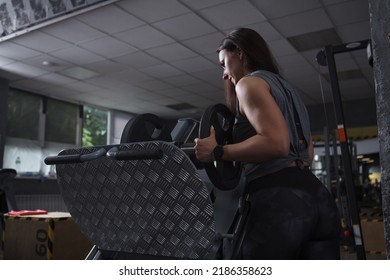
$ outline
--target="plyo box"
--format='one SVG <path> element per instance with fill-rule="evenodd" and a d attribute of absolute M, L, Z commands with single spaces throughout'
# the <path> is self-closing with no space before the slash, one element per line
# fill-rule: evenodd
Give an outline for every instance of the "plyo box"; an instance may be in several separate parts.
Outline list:
<path fill-rule="evenodd" d="M 36 215 L 16 216 L 4 215 L 4 220 L 5 224 L 3 240 L 4 251 L 3 254 L 4 259 L 13 260 L 42 260 L 46 259 L 71 260 L 85 259 L 92 246 L 75 224 L 70 214 L 66 212 L 49 212 L 48 214 L 42 215 Z"/>
<path fill-rule="evenodd" d="M 362 233 L 364 244 L 365 251 L 374 254 L 386 254 L 386 244 L 384 236 L 384 225 L 382 219 L 372 219 L 374 220 L 363 219 L 361 221 Z"/>

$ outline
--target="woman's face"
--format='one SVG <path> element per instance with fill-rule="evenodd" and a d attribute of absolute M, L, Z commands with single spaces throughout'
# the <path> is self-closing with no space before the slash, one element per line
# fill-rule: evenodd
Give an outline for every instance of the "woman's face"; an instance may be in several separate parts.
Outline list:
<path fill-rule="evenodd" d="M 223 69 L 223 79 L 226 80 L 230 80 L 235 86 L 239 80 L 245 75 L 244 73 L 244 69 L 242 61 L 242 54 L 239 50 L 233 51 L 229 51 L 225 49 L 224 49 L 219 52 L 219 62 Z"/>

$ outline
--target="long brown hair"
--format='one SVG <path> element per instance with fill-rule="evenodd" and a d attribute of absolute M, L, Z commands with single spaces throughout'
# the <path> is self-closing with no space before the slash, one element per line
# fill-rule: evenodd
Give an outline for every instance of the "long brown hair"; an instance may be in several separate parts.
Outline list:
<path fill-rule="evenodd" d="M 222 50 L 233 51 L 237 50 L 238 48 L 242 50 L 244 54 L 244 67 L 245 67 L 252 72 L 258 70 L 266 70 L 278 74 L 280 73 L 275 60 L 267 44 L 261 35 L 252 29 L 246 28 L 239 28 L 232 31 L 225 36 L 217 50 L 218 53 Z M 225 80 L 225 97 L 227 105 L 232 112 L 236 113 L 236 94 L 233 86 L 229 80 Z"/>

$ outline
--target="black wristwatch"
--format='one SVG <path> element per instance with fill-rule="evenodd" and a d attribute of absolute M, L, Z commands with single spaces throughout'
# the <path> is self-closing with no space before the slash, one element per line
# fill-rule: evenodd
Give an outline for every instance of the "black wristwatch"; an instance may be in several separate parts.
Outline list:
<path fill-rule="evenodd" d="M 213 153 L 215 160 L 221 160 L 224 153 L 223 145 L 218 145 L 214 148 Z"/>

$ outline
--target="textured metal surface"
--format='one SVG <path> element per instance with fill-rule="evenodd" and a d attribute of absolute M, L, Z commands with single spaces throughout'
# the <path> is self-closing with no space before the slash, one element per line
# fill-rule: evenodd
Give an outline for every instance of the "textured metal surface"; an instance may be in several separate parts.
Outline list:
<path fill-rule="evenodd" d="M 68 212 L 68 210 L 61 195 L 59 194 L 39 194 L 35 195 L 31 194 L 21 195 L 15 195 L 15 200 L 17 205 L 17 209 L 29 209 L 33 210 L 38 209 L 43 209 L 50 212 Z"/>
<path fill-rule="evenodd" d="M 203 259 L 209 253 L 215 241 L 215 227 L 213 207 L 206 187 L 197 173 L 196 169 L 186 155 L 177 147 L 168 143 L 155 141 L 125 144 L 118 145 L 119 150 L 140 150 L 161 148 L 164 154 L 161 160 L 128 160 L 124 161 L 116 160 L 106 157 L 87 162 L 74 164 L 57 164 L 57 174 L 60 187 L 64 200 L 74 220 L 86 237 L 94 244 L 104 250 L 129 252 L 130 253 L 190 259 Z M 98 148 L 83 148 L 76 150 L 64 150 L 59 155 L 82 154 L 94 152 Z"/>

